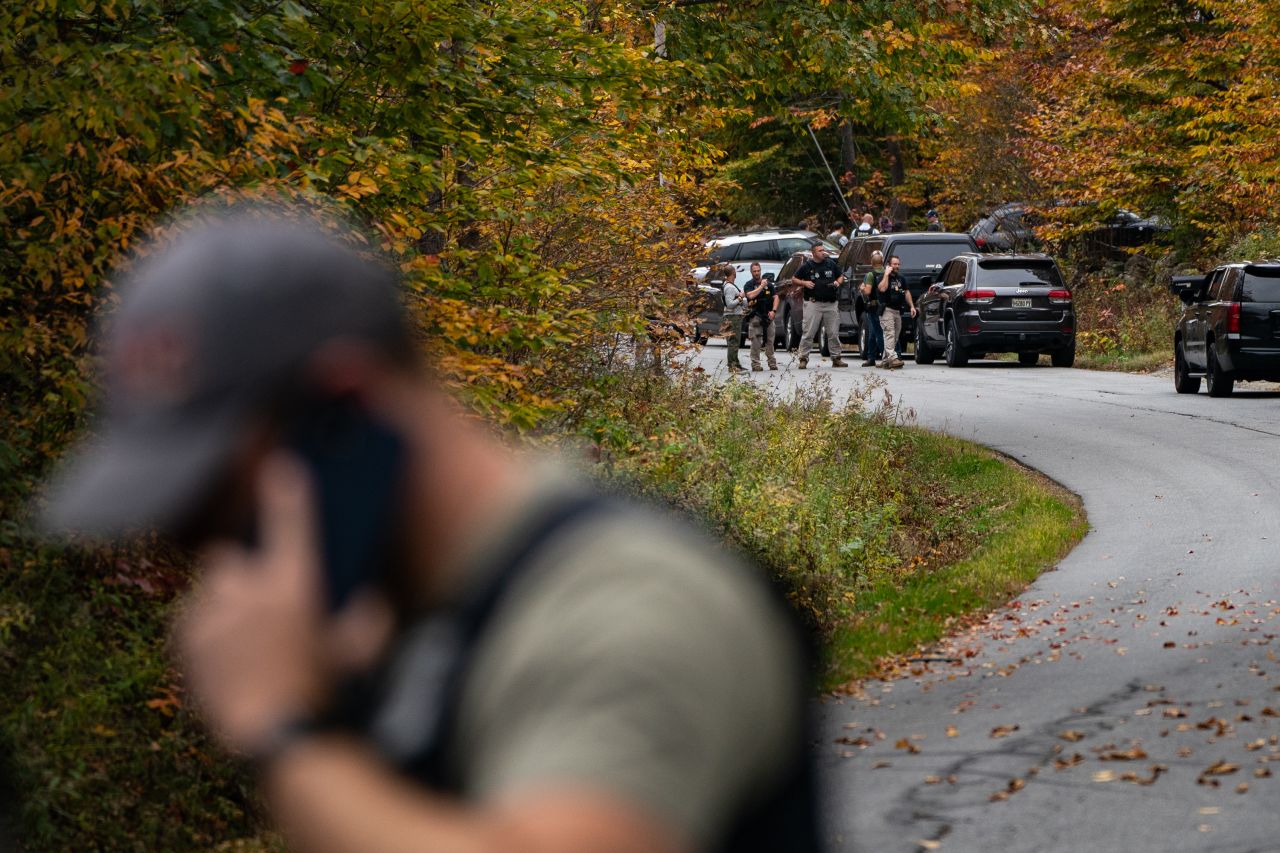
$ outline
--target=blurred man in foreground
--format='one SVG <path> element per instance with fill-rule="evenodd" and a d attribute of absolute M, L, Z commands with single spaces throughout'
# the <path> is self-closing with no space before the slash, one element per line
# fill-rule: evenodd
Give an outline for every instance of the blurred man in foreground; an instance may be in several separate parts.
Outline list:
<path fill-rule="evenodd" d="M 394 275 L 309 226 L 282 225 L 271 214 L 241 212 L 191 231 L 144 264 L 123 294 L 105 346 L 105 395 L 98 436 L 67 463 L 51 491 L 49 526 L 106 535 L 154 526 L 201 548 L 200 575 L 174 630 L 191 696 L 222 743 L 253 762 L 271 810 L 292 846 L 300 850 L 657 851 L 817 848 L 803 721 L 806 693 L 802 646 L 779 602 L 754 573 L 704 537 L 665 516 L 603 497 L 568 474 L 513 453 L 484 425 L 464 415 L 417 360 Z"/>

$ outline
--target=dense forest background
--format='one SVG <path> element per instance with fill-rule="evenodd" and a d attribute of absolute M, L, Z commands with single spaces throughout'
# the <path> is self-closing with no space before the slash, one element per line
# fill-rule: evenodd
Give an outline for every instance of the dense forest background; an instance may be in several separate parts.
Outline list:
<path fill-rule="evenodd" d="M 684 273 L 715 226 L 834 224 L 848 205 L 919 225 L 931 205 L 957 230 L 1002 201 L 1023 201 L 1042 210 L 1048 236 L 1070 236 L 1122 207 L 1164 217 L 1172 227 L 1166 244 L 1146 251 L 1166 269 L 1240 252 L 1273 252 L 1280 155 L 1280 3 L 1225 0 L 823 0 L 819 2 L 364 0 L 35 0 L 0 7 L 0 424 L 0 743 L 10 776 L 25 794 L 18 819 L 35 848 L 129 846 L 99 837 L 104 823 L 165 833 L 151 850 L 257 835 L 244 779 L 212 757 L 184 714 L 176 675 L 164 664 L 162 623 L 137 614 L 161 610 L 185 581 L 182 561 L 155 549 L 58 553 L 30 538 L 26 519 L 38 480 L 82 423 L 91 396 L 93 316 L 113 302 L 112 280 L 174 224 L 165 217 L 178 206 L 280 196 L 357 223 L 368 242 L 400 262 L 427 343 L 442 372 L 483 416 L 515 430 L 555 429 L 605 398 L 624 343 L 657 318 L 680 318 Z M 1096 347 L 1144 346 L 1155 332 L 1125 325 L 1139 280 L 1095 282 Z M 157 775 L 183 778 L 186 792 L 156 797 Z"/>

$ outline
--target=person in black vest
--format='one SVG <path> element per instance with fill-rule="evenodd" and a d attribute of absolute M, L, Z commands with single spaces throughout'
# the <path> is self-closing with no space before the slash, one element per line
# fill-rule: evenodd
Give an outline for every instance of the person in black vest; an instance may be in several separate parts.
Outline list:
<path fill-rule="evenodd" d="M 107 392 L 94 439 L 73 452 L 49 488 L 45 528 L 101 536 L 157 528 L 201 554 L 196 587 L 181 609 L 174 633 L 189 698 L 227 749 L 250 762 L 290 849 L 376 853 L 389 850 L 558 851 L 819 850 L 808 726 L 808 651 L 780 595 L 724 548 L 672 517 L 599 494 L 560 465 L 536 462 L 505 447 L 488 426 L 464 414 L 415 351 L 416 328 L 404 314 L 396 268 L 369 260 L 316 225 L 282 225 L 282 213 L 237 211 L 218 223 L 200 225 L 148 256 L 125 286 L 103 350 Z"/>
<path fill-rule="evenodd" d="M 827 257 L 824 245 L 820 242 L 813 245 L 811 259 L 802 264 L 795 274 L 793 281 L 804 291 L 804 326 L 801 337 L 798 364 L 799 369 L 807 369 L 808 356 L 819 329 L 825 331 L 832 367 L 844 367 L 848 364 L 842 360 L 839 333 L 838 294 L 844 278 L 835 259 Z"/>
<path fill-rule="evenodd" d="M 779 304 L 779 298 L 772 278 L 761 276 L 761 263 L 753 262 L 750 267 L 751 278 L 743 284 L 743 290 L 749 306 L 747 318 L 750 347 L 751 371 L 762 372 L 760 355 L 763 348 L 770 371 L 778 370 L 775 355 L 775 319 Z"/>
<path fill-rule="evenodd" d="M 912 317 L 916 316 L 916 309 L 910 292 L 899 271 L 901 264 L 900 258 L 893 255 L 884 271 L 878 285 L 881 301 L 881 322 L 884 340 L 884 351 L 883 358 L 878 367 L 890 369 L 902 368 L 903 364 L 898 351 L 899 339 L 903 329 L 902 312 L 909 310 Z"/>

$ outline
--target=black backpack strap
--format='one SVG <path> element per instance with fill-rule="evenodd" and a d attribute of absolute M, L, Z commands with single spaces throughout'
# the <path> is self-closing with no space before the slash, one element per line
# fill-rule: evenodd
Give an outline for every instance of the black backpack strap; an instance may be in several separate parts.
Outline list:
<path fill-rule="evenodd" d="M 535 558 L 549 543 L 575 525 L 617 507 L 617 500 L 593 492 L 579 494 L 557 500 L 548 505 L 535 520 L 526 525 L 525 535 L 496 561 L 497 566 L 481 590 L 462 606 L 450 619 L 449 630 L 453 653 L 442 681 L 433 736 L 403 768 L 408 773 L 439 791 L 458 792 L 462 782 L 449 764 L 448 748 L 454 739 L 462 697 L 477 647 L 493 616 L 500 608 L 513 585 L 536 562 Z"/>

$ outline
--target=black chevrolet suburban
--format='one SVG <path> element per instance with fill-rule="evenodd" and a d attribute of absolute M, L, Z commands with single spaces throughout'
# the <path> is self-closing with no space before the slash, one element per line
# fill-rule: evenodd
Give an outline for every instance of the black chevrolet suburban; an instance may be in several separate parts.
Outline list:
<path fill-rule="evenodd" d="M 1209 274 L 1173 277 L 1170 288 L 1185 305 L 1174 333 L 1175 370 L 1174 382 L 1177 393 L 1192 394 L 1198 392 L 1203 377 L 1210 397 L 1230 396 L 1236 381 L 1263 380 L 1280 382 L 1280 260 L 1224 264 Z"/>

